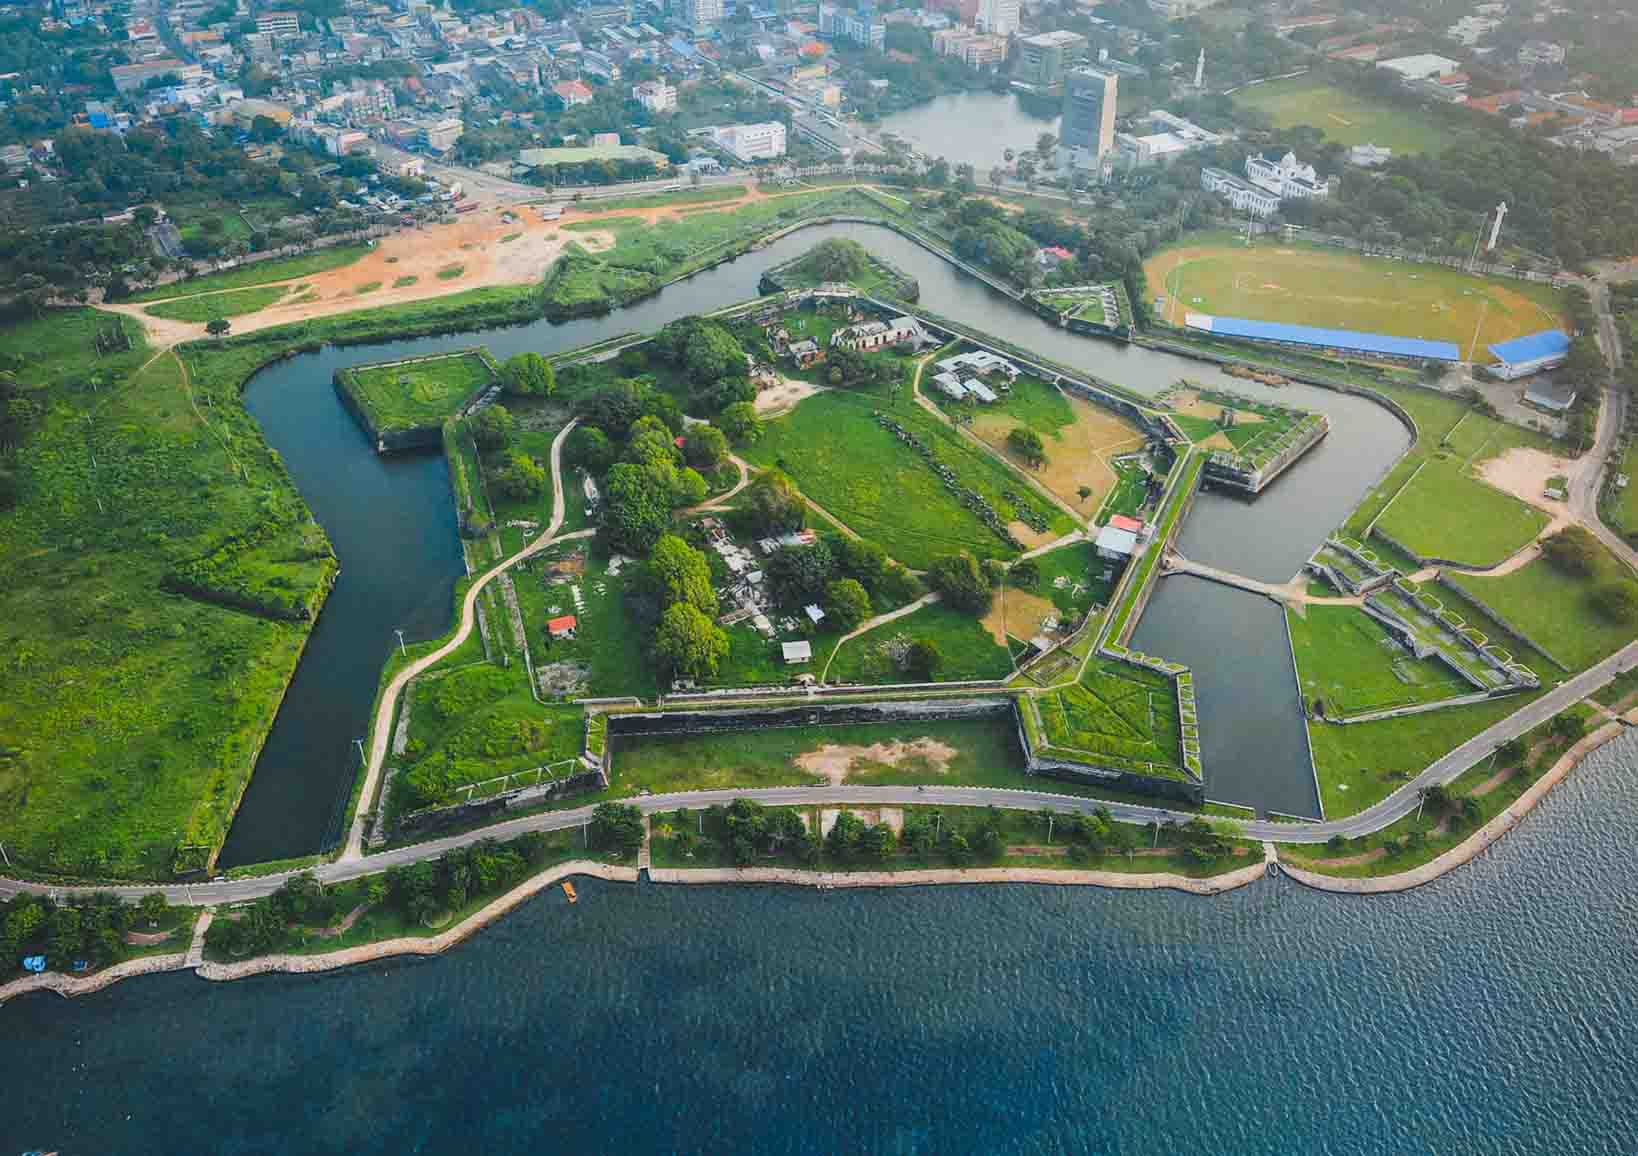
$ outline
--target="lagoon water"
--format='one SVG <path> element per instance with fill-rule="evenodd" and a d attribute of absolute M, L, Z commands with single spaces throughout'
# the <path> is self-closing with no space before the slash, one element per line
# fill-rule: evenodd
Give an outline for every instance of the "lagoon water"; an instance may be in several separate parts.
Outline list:
<path fill-rule="evenodd" d="M 1617 1153 L 1632 1153 L 1638 1125 L 1638 735 L 1594 754 L 1522 826 L 1474 863 L 1416 892 L 1372 898 L 1325 895 L 1274 879 L 1216 898 L 1064 887 L 980 886 L 852 892 L 581 883 L 575 908 L 554 889 L 442 958 L 372 965 L 329 975 L 210 984 L 187 974 L 139 979 L 73 1002 L 38 994 L 0 1008 L 0 1152 L 219 1154 L 621 1152 Z"/>
<path fill-rule="evenodd" d="M 1185 378 L 1329 413 L 1334 432 L 1254 502 L 1202 492 L 1178 540 L 1185 556 L 1264 579 L 1286 581 L 1408 445 L 1408 434 L 1386 410 L 1363 399 L 1298 385 L 1276 390 L 1228 377 L 1205 363 L 1066 332 L 889 230 L 869 225 L 829 225 L 802 230 L 766 247 L 667 288 L 655 297 L 604 317 L 557 325 L 545 322 L 437 337 L 322 350 L 277 363 L 250 380 L 245 399 L 333 542 L 343 568 L 277 718 L 220 860 L 225 867 L 311 853 L 336 835 L 357 766 L 355 739 L 363 735 L 381 666 L 402 627 L 410 641 L 440 635 L 450 621 L 450 593 L 462 567 L 442 456 L 379 459 L 334 394 L 332 372 L 345 365 L 486 344 L 500 359 L 523 350 L 548 352 L 580 346 L 623 332 L 651 332 L 676 318 L 752 298 L 762 272 L 830 236 L 851 236 L 916 277 L 926 307 L 1138 392 L 1155 395 Z M 1242 696 L 1232 734 L 1217 726 L 1202 731 L 1209 795 L 1218 798 L 1213 767 L 1230 776 L 1223 797 L 1285 811 L 1303 791 L 1312 797 L 1312 773 L 1302 748 L 1281 624 L 1251 652 L 1235 650 L 1249 623 L 1271 622 L 1259 596 L 1224 589 L 1196 599 L 1168 590 L 1144 620 L 1175 615 L 1186 635 L 1202 698 L 1209 702 L 1219 677 L 1268 688 L 1266 694 Z M 1249 763 L 1238 761 L 1246 749 L 1260 754 Z"/>
<path fill-rule="evenodd" d="M 972 164 L 982 180 L 991 168 L 1005 163 L 1005 151 L 1010 148 L 1016 153 L 1033 149 L 1042 132 L 1058 133 L 1061 116 L 1038 116 L 1027 110 L 1015 94 L 978 91 L 942 95 L 927 103 L 883 118 L 878 129 L 903 137 L 925 155 L 945 158 L 951 165 Z"/>

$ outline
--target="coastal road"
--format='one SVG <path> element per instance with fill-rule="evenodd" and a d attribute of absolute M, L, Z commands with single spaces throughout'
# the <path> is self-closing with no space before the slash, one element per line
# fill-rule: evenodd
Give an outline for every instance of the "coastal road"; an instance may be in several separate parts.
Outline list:
<path fill-rule="evenodd" d="M 1638 569 L 1638 554 L 1626 540 L 1603 523 L 1599 515 L 1598 500 L 1617 438 L 1624 427 L 1629 399 L 1619 373 L 1624 363 L 1624 351 L 1610 307 L 1608 281 L 1617 276 L 1630 276 L 1638 271 L 1631 263 L 1603 269 L 1591 285 L 1590 292 L 1597 319 L 1597 340 L 1613 372 L 1605 390 L 1595 434 L 1595 442 L 1585 466 L 1572 477 L 1568 503 L 1576 520 L 1592 532 L 1629 567 Z"/>
<path fill-rule="evenodd" d="M 881 805 L 992 806 L 1011 809 L 1088 813 L 1103 806 L 1118 820 L 1136 824 L 1183 822 L 1199 817 L 1196 813 L 1063 794 L 1049 790 L 944 786 L 854 786 L 848 784 L 727 790 L 698 790 L 622 799 L 649 814 L 683 808 L 698 809 L 744 797 L 769 805 L 802 806 Z M 1416 810 L 1424 787 L 1447 783 L 1489 756 L 1500 744 L 1520 736 L 1596 690 L 1622 671 L 1638 665 L 1637 641 L 1451 751 L 1384 800 L 1352 817 L 1315 823 L 1254 821 L 1239 824 L 1247 838 L 1282 843 L 1321 843 L 1336 835 L 1353 838 L 1379 830 Z M 595 807 L 591 805 L 519 817 L 476 831 L 456 834 L 368 856 L 345 857 L 312 869 L 321 882 L 335 883 L 434 858 L 448 850 L 487 838 L 509 839 L 531 831 L 569 831 L 590 822 Z M 173 904 L 225 905 L 255 900 L 276 890 L 294 871 L 255 877 L 189 885 L 89 887 L 59 887 L 0 878 L 0 899 L 26 892 L 64 896 L 108 891 L 132 902 L 157 889 Z"/>

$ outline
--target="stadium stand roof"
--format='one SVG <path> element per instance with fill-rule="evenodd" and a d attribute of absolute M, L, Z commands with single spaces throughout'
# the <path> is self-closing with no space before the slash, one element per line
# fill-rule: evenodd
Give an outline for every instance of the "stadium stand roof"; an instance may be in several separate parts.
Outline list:
<path fill-rule="evenodd" d="M 1567 353 L 1571 340 L 1564 331 L 1555 329 L 1524 336 L 1488 346 L 1489 351 L 1504 363 L 1518 364 L 1556 356 Z"/>
<path fill-rule="evenodd" d="M 1185 320 L 1188 325 L 1218 335 L 1339 349 L 1390 356 L 1447 361 L 1460 361 L 1460 348 L 1455 343 L 1409 338 L 1380 334 L 1190 313 Z"/>

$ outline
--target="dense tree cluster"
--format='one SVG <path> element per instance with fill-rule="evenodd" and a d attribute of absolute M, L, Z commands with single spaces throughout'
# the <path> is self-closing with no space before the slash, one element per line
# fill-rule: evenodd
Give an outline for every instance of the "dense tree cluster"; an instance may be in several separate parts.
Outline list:
<path fill-rule="evenodd" d="M 994 590 L 989 576 L 970 552 L 962 551 L 956 554 L 935 558 L 927 568 L 926 579 L 928 585 L 942 596 L 944 603 L 954 609 L 981 616 L 987 613 L 993 600 Z"/>
<path fill-rule="evenodd" d="M 130 953 L 124 937 L 128 931 L 156 926 L 168 912 L 162 896 L 155 895 L 140 908 L 126 904 L 111 894 L 97 893 L 80 902 L 60 903 L 44 895 L 21 895 L 8 903 L 0 903 L 0 975 L 7 973 L 24 955 L 46 955 L 49 968 L 66 972 L 83 963 L 89 967 L 99 967 L 122 960 Z"/>

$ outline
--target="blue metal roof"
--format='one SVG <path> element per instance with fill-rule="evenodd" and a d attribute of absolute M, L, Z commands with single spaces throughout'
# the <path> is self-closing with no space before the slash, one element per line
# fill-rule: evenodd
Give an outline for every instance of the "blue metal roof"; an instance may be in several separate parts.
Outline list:
<path fill-rule="evenodd" d="M 1395 356 L 1459 362 L 1461 358 L 1459 347 L 1453 343 L 1409 338 L 1363 332 L 1214 316 L 1209 331 L 1216 334 Z"/>
<path fill-rule="evenodd" d="M 1519 364 L 1566 353 L 1570 344 L 1570 338 L 1564 331 L 1555 329 L 1520 337 L 1509 341 L 1487 346 L 1490 352 L 1504 363 Z"/>

